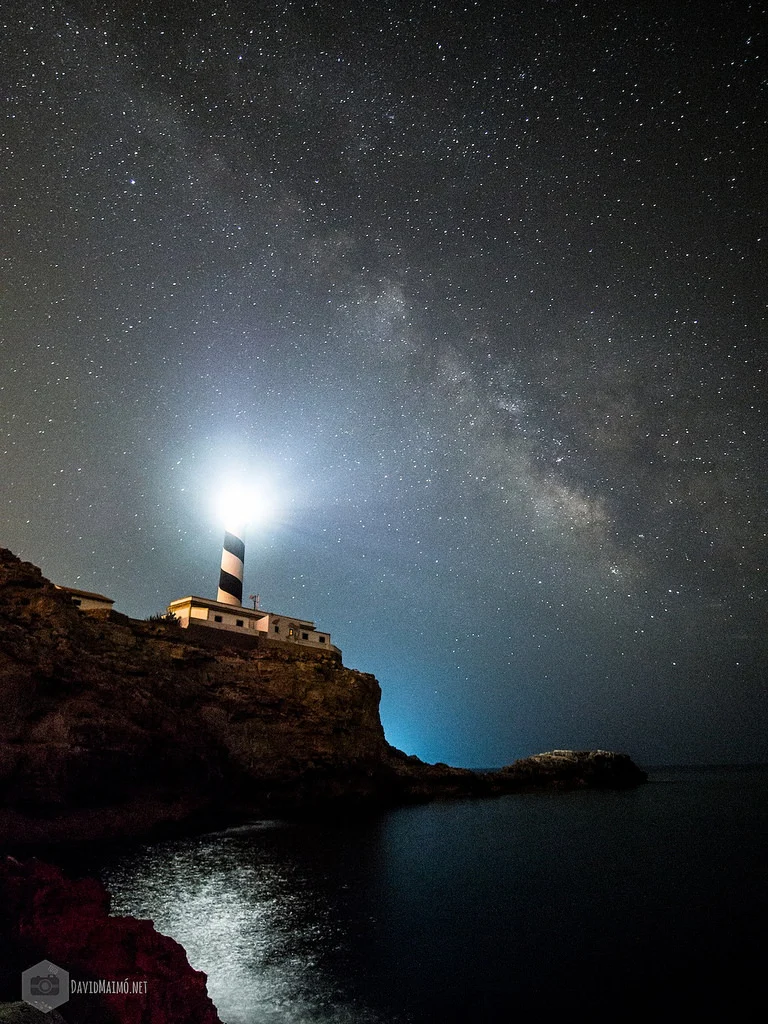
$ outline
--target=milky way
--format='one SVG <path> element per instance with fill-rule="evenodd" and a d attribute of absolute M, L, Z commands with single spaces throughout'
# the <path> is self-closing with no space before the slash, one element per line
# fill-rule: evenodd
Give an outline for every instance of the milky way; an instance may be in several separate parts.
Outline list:
<path fill-rule="evenodd" d="M 245 585 L 269 608 L 314 618 L 344 650 L 346 664 L 376 673 L 383 685 L 383 717 L 389 740 L 429 759 L 490 766 L 553 745 L 620 747 L 646 761 L 766 759 L 765 598 L 766 118 L 765 11 L 753 4 L 631 5 L 548 3 L 384 4 L 353 10 L 335 3 L 8 3 L 1 14 L 3 297 L 0 343 L 0 541 L 62 583 L 105 592 L 127 613 L 144 618 L 183 594 L 215 595 L 220 538 L 210 500 L 222 474 L 267 479 L 283 498 L 279 517 L 248 537 Z"/>

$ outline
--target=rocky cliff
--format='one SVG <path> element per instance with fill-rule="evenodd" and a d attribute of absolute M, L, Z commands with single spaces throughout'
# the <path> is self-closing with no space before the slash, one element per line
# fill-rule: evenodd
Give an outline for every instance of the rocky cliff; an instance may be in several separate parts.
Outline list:
<path fill-rule="evenodd" d="M 634 785 L 643 778 L 631 761 L 616 754 L 607 769 L 581 759 L 581 774 L 568 764 L 560 775 L 546 762 L 484 775 L 442 765 L 429 766 L 396 750 L 386 742 L 379 717 L 380 688 L 374 676 L 345 668 L 335 654 L 200 628 L 186 630 L 164 623 L 139 622 L 117 614 L 84 615 L 33 566 L 0 548 L 0 832 L 20 842 L 135 834 L 198 816 L 296 812 L 332 803 L 390 803 L 435 797 L 493 794 L 545 783 Z"/>
<path fill-rule="evenodd" d="M 73 994 L 61 1004 L 64 1019 L 84 1024 L 222 1024 L 207 992 L 205 973 L 192 969 L 182 947 L 172 939 L 157 932 L 151 921 L 110 915 L 110 896 L 101 883 L 93 878 L 68 879 L 57 867 L 37 861 L 20 862 L 11 856 L 0 861 L 0 999 L 18 999 L 21 973 L 44 960 L 65 968 L 71 984 L 61 995 L 72 990 Z M 94 994 L 91 989 L 96 980 L 117 982 L 116 991 Z M 46 1013 L 17 1008 L 17 1018 L 23 1013 L 29 1020 L 48 1019 Z"/>

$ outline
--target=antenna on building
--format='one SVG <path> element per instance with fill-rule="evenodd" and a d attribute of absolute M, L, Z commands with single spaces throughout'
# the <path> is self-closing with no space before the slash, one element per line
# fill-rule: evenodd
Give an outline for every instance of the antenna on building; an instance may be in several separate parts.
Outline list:
<path fill-rule="evenodd" d="M 249 594 L 249 599 L 253 601 L 254 610 L 258 610 L 260 603 L 260 594 Z"/>

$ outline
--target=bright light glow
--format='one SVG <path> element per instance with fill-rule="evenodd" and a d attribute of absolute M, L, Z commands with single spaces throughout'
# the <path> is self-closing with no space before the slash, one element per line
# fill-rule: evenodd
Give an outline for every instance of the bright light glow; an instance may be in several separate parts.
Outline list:
<path fill-rule="evenodd" d="M 265 485 L 250 485 L 226 483 L 218 489 L 215 498 L 216 517 L 227 530 L 241 536 L 247 526 L 262 525 L 271 520 L 275 513 L 275 501 L 270 489 Z"/>

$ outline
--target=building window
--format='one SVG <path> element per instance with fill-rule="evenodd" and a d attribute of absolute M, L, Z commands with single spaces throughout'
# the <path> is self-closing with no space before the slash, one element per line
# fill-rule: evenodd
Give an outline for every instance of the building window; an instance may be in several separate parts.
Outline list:
<path fill-rule="evenodd" d="M 80 599 L 74 598 L 73 600 L 73 604 L 78 607 L 81 606 L 81 602 L 82 603 Z"/>
<path fill-rule="evenodd" d="M 214 617 L 214 621 L 220 623 L 223 621 L 222 616 L 220 615 L 215 615 Z"/>
<path fill-rule="evenodd" d="M 308 640 L 309 638 L 307 633 L 303 632 L 302 632 L 301 636 L 303 640 Z"/>
<path fill-rule="evenodd" d="M 320 643 L 325 643 L 325 637 L 323 636 L 319 636 L 318 639 Z"/>
<path fill-rule="evenodd" d="M 280 628 L 279 625 L 275 625 L 274 627 L 274 631 L 275 633 L 279 633 L 280 632 Z"/>
<path fill-rule="evenodd" d="M 244 624 L 244 620 L 240 619 L 237 619 L 236 621 L 236 625 L 240 627 L 242 627 Z"/>

